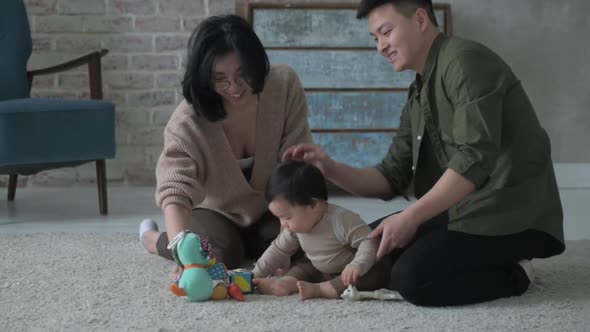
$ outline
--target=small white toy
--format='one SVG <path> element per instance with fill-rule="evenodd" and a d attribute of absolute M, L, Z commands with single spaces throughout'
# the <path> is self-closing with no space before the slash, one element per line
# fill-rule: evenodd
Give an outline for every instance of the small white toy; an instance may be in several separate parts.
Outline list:
<path fill-rule="evenodd" d="M 397 292 L 391 290 L 385 289 L 381 289 L 374 291 L 358 291 L 355 286 L 349 285 L 347 289 L 341 294 L 341 298 L 351 301 L 358 301 L 364 299 L 373 299 L 385 301 L 386 300 L 403 300 L 402 296 Z"/>

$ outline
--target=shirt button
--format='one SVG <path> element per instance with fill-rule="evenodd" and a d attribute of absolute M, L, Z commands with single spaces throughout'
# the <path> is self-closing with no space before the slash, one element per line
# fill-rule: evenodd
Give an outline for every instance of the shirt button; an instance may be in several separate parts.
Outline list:
<path fill-rule="evenodd" d="M 415 166 L 413 166 L 411 167 L 412 171 L 415 171 Z"/>
<path fill-rule="evenodd" d="M 419 142 L 422 138 L 422 136 L 417 136 L 417 140 L 419 140 Z"/>

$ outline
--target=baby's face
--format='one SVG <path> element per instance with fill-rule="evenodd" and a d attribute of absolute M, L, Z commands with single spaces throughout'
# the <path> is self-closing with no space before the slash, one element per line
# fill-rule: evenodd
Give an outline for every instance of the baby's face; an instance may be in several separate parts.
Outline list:
<path fill-rule="evenodd" d="M 282 198 L 278 198 L 269 203 L 269 209 L 280 221 L 284 228 L 294 233 L 309 233 L 317 223 L 321 217 L 317 212 L 315 208 L 318 204 L 307 206 L 294 206 Z"/>

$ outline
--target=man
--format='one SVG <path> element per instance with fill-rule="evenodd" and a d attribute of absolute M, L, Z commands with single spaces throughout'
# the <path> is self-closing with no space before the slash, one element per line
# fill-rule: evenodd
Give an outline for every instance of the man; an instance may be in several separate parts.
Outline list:
<path fill-rule="evenodd" d="M 416 78 L 410 87 L 407 102 L 402 112 L 400 129 L 383 161 L 374 168 L 356 168 L 334 161 L 317 146 L 309 144 L 294 146 L 285 153 L 284 158 L 303 159 L 319 167 L 329 180 L 346 190 L 357 195 L 389 199 L 404 192 L 413 180 L 417 200 L 405 210 L 375 222 L 371 237 L 381 237 L 377 258 L 391 257 L 393 261 L 389 287 L 400 292 L 406 300 L 417 305 L 434 306 L 469 304 L 522 294 L 533 280 L 531 259 L 549 257 L 564 252 L 563 215 L 550 154 L 550 143 L 519 80 L 499 56 L 481 44 L 443 35 L 438 31 L 431 0 L 362 0 L 356 18 L 368 18 L 370 34 L 374 37 L 378 52 L 386 57 L 396 71 L 411 70 L 416 71 Z"/>

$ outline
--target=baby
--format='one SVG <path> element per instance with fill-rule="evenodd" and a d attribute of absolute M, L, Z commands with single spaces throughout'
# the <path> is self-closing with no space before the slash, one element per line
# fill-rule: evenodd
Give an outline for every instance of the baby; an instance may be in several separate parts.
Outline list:
<path fill-rule="evenodd" d="M 305 162 L 290 160 L 277 165 L 269 178 L 266 189 L 266 199 L 270 202 L 269 209 L 280 220 L 283 230 L 259 259 L 254 268 L 254 284 L 261 293 L 282 296 L 298 292 L 301 299 L 322 298 L 337 299 L 347 286 L 353 284 L 360 290 L 371 291 L 386 286 L 388 270 L 384 264 L 376 263 L 377 242 L 366 237 L 372 230 L 358 215 L 346 209 L 327 202 L 327 190 L 324 177 L 319 169 Z M 266 278 L 283 265 L 301 248 L 307 257 L 298 261 L 281 277 Z"/>

